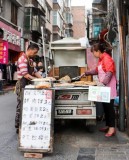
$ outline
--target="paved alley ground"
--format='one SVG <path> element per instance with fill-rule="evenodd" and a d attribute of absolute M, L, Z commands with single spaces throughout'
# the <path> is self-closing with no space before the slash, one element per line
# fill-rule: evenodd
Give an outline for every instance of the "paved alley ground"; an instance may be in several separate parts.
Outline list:
<path fill-rule="evenodd" d="M 106 138 L 104 137 L 104 133 L 99 133 L 98 128 L 103 124 L 102 122 L 98 122 L 94 132 L 93 133 L 89 133 L 83 124 L 79 121 L 71 121 L 68 125 L 64 126 L 61 126 L 57 124 L 55 125 L 54 148 L 54 152 L 51 154 L 44 154 L 44 156 L 43 160 L 110 160 L 129 160 L 129 140 L 128 136 L 124 133 L 118 131 L 116 136 L 110 138 Z M 12 92 L 10 92 L 3 95 L 0 95 L 0 160 L 23 160 L 25 159 L 22 152 L 18 151 L 18 139 L 14 126 L 14 122 L 16 106 L 16 95 Z"/>

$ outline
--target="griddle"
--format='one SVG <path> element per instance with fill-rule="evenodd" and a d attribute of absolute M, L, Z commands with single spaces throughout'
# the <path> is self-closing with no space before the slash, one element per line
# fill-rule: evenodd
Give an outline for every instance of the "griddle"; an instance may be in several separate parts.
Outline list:
<path fill-rule="evenodd" d="M 59 78 L 61 78 L 67 75 L 72 79 L 72 78 L 77 77 L 80 75 L 79 68 L 78 66 L 60 66 L 59 69 Z"/>

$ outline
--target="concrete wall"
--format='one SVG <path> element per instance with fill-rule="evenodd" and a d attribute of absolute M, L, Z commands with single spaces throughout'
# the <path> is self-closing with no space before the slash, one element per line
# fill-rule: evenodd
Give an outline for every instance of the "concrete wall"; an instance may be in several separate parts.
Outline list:
<path fill-rule="evenodd" d="M 19 1 L 22 5 L 24 7 L 20 7 L 18 11 L 18 26 L 19 26 L 23 28 L 24 24 L 24 8 L 25 0 L 19 0 Z"/>
<path fill-rule="evenodd" d="M 13 1 L 9 0 L 4 0 L 3 3 L 3 8 L 1 14 L 0 12 L 0 16 L 1 16 L 10 22 L 11 22 L 11 2 Z M 23 7 L 19 7 L 18 9 L 18 13 L 17 26 L 19 26 L 23 28 L 24 21 L 23 23 L 24 16 L 24 1 L 26 0 L 19 0 L 19 1 L 23 6 Z"/>
<path fill-rule="evenodd" d="M 72 51 L 71 49 L 71 51 L 67 50 L 56 50 L 54 56 L 55 63 L 55 67 L 64 66 L 75 66 L 82 67 L 86 67 L 86 57 L 85 50 L 76 50 Z"/>
<path fill-rule="evenodd" d="M 85 7 L 83 6 L 72 6 L 73 21 L 73 37 L 78 39 L 79 38 L 84 37 L 86 33 L 86 29 L 85 16 Z"/>
<path fill-rule="evenodd" d="M 53 4 L 52 0 L 46 0 L 46 5 L 47 3 L 46 7 L 50 10 L 50 20 L 46 20 L 46 27 L 50 32 L 51 34 L 52 32 L 52 27 L 53 17 L 52 16 Z"/>

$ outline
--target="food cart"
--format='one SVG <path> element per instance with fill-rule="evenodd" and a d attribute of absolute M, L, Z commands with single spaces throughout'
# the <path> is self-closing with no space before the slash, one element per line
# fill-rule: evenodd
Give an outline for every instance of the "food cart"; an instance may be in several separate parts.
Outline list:
<path fill-rule="evenodd" d="M 55 93 L 55 119 L 63 119 L 61 120 L 68 119 L 81 119 L 85 120 L 85 124 L 90 126 L 96 124 L 96 108 L 94 102 L 90 101 L 88 101 L 88 97 L 89 85 L 87 84 L 79 84 L 73 85 L 73 83 L 70 83 L 71 85 L 64 84 L 62 87 L 62 85 L 57 87 L 57 86 L 54 87 Z M 87 69 L 86 51 L 86 47 L 82 47 L 80 41 L 76 39 L 70 38 L 64 38 L 64 39 L 52 42 L 51 45 L 51 53 L 53 54 L 54 60 L 54 64 L 50 74 L 49 75 L 57 79 L 59 79 L 67 75 L 71 78 L 71 79 L 80 75 L 86 71 Z M 80 82 L 91 81 L 92 81 L 91 75 L 80 79 Z"/>

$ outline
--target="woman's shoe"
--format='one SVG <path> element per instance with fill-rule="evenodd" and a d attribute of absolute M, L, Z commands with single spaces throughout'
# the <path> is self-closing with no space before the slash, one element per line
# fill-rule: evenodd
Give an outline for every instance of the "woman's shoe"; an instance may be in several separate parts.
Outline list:
<path fill-rule="evenodd" d="M 115 135 L 116 133 L 116 131 L 112 132 L 114 133 L 107 133 L 106 132 L 105 137 L 111 137 Z"/>
<path fill-rule="evenodd" d="M 108 132 L 109 128 L 107 127 L 103 128 L 100 128 L 99 131 L 102 132 Z"/>

